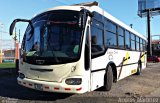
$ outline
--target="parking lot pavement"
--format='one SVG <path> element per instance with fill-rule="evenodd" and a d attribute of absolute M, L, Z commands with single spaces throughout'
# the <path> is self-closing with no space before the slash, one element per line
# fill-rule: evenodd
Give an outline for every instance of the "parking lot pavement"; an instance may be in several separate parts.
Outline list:
<path fill-rule="evenodd" d="M 23 87 L 17 84 L 16 75 L 9 73 L 11 72 L 4 71 L 2 72 L 4 73 L 0 72 L 0 75 L 4 75 L 2 76 L 0 76 L 0 98 L 4 99 L 5 97 L 5 99 L 10 98 L 25 100 L 40 100 L 44 101 L 49 100 L 53 101 L 57 99 L 61 99 L 66 98 L 72 95 L 70 94 L 65 94 L 53 93 L 43 92 L 37 91 Z"/>
<path fill-rule="evenodd" d="M 0 102 L 17 102 L 22 103 L 20 102 L 26 103 L 30 103 L 41 102 L 46 103 L 50 102 L 67 103 L 77 103 L 77 102 L 81 103 L 85 103 L 86 101 L 92 103 L 105 103 L 108 101 L 114 103 L 116 103 L 119 99 L 119 97 L 130 97 L 136 99 L 134 98 L 145 97 L 158 97 L 160 103 L 160 63 L 149 63 L 146 69 L 142 71 L 142 75 L 139 76 L 135 75 L 130 76 L 113 84 L 112 90 L 108 92 L 102 91 L 99 89 L 88 93 L 80 94 L 69 94 L 57 93 L 53 93 L 43 92 L 37 91 L 23 87 L 17 84 L 16 77 L 17 76 L 10 73 L 11 72 L 4 71 L 0 71 Z"/>

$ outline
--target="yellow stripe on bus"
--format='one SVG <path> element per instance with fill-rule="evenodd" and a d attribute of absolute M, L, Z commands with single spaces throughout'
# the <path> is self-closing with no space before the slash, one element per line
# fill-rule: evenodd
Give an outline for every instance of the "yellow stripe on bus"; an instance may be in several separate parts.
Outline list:
<path fill-rule="evenodd" d="M 130 58 L 128 50 L 125 57 L 126 58 L 128 59 L 124 62 L 124 64 L 128 64 L 128 63 L 129 58 L 128 60 L 129 56 Z"/>
<path fill-rule="evenodd" d="M 142 53 L 143 57 L 142 55 L 141 60 L 143 63 L 145 60 L 145 53 Z"/>
<path fill-rule="evenodd" d="M 132 71 L 131 69 L 131 74 L 135 74 L 137 71 L 137 69 L 133 69 Z"/>

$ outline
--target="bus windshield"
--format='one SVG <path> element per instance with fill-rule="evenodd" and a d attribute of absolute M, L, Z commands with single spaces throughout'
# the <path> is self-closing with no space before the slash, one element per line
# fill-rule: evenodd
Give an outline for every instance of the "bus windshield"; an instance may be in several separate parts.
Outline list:
<path fill-rule="evenodd" d="M 73 62 L 77 61 L 80 57 L 80 51 L 82 35 L 82 31 L 80 27 L 79 26 L 79 13 L 78 11 L 56 10 L 58 11 L 53 11 L 42 14 L 32 19 L 32 23 L 34 30 L 33 29 L 32 31 L 30 26 L 28 26 L 25 34 L 24 37 L 22 45 L 24 61 L 28 63 L 35 64 L 43 64 L 41 65 L 47 64 L 45 65 L 58 64 L 72 62 Z M 42 61 L 43 59 L 43 62 L 37 62 L 41 60 Z"/>

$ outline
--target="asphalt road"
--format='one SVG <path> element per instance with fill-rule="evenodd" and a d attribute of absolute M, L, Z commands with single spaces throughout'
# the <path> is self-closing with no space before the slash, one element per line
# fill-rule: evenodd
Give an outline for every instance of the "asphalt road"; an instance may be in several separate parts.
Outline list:
<path fill-rule="evenodd" d="M 23 87 L 17 84 L 16 78 L 17 77 L 10 72 L 6 71 L 0 71 L 0 103 L 28 103 L 48 103 L 52 102 L 51 103 L 55 102 L 56 103 L 89 103 L 113 103 L 122 102 L 120 103 L 129 102 L 137 102 L 137 100 L 139 100 L 143 99 L 144 101 L 145 102 L 141 101 L 144 103 L 148 100 L 152 103 L 160 103 L 160 63 L 149 63 L 147 68 L 146 69 L 142 71 L 142 75 L 139 76 L 135 75 L 130 76 L 113 84 L 112 90 L 108 92 L 103 91 L 100 89 L 88 93 L 80 94 L 73 94 L 53 93 L 43 92 L 37 91 Z"/>

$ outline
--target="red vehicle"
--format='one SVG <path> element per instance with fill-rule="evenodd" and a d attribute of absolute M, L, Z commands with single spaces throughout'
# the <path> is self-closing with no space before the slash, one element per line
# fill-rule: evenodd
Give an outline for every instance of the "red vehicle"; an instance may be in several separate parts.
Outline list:
<path fill-rule="evenodd" d="M 156 56 L 150 56 L 152 57 L 148 57 L 147 60 L 149 62 L 160 62 L 160 57 Z"/>
<path fill-rule="evenodd" d="M 160 40 L 152 40 L 152 50 L 153 56 L 147 58 L 147 61 L 150 62 L 160 62 Z"/>

